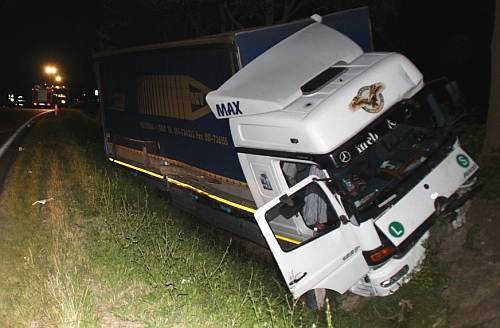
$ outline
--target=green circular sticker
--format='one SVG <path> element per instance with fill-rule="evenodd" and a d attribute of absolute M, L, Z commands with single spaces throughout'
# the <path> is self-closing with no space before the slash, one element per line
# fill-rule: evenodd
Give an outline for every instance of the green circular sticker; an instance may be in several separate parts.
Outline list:
<path fill-rule="evenodd" d="M 395 221 L 389 224 L 389 231 L 392 236 L 398 238 L 403 236 L 405 231 L 404 226 L 399 222 Z"/>
<path fill-rule="evenodd" d="M 461 167 L 466 168 L 470 165 L 470 161 L 467 156 L 463 154 L 460 154 L 456 156 L 457 163 L 461 166 Z"/>

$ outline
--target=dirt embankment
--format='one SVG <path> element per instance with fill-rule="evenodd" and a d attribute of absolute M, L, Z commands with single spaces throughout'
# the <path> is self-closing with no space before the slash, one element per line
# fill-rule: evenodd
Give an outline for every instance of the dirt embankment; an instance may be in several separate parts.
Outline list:
<path fill-rule="evenodd" d="M 500 205 L 498 201 L 490 201 L 477 198 L 472 201 L 467 214 L 467 222 L 457 230 L 449 233 L 440 246 L 439 258 L 447 270 L 448 274 L 452 279 L 442 295 L 449 300 L 450 322 L 450 327 L 479 327 L 483 328 L 500 327 Z"/>

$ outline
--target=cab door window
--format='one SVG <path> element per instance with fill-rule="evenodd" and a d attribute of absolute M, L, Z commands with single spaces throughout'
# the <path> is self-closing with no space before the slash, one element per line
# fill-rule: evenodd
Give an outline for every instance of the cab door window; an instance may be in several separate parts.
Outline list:
<path fill-rule="evenodd" d="M 286 194 L 280 198 L 280 202 L 275 206 L 265 213 L 265 217 L 274 235 L 283 251 L 289 251 L 325 234 L 336 229 L 340 226 L 340 220 L 330 201 L 318 183 L 324 183 L 312 180 L 301 189 L 290 196 Z"/>

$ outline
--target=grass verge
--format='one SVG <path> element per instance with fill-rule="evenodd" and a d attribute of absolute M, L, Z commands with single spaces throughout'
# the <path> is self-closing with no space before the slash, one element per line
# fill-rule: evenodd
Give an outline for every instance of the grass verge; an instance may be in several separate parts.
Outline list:
<path fill-rule="evenodd" d="M 2 198 L 2 228 L 0 232 L 0 326 L 9 327 L 25 326 L 36 327 L 145 327 L 170 325 L 175 327 L 208 326 L 292 327 L 318 325 L 325 322 L 324 316 L 309 311 L 293 301 L 282 288 L 282 283 L 273 266 L 248 253 L 230 237 L 195 219 L 151 195 L 130 176 L 105 161 L 102 151 L 98 122 L 77 111 L 67 110 L 56 116 L 47 116 L 34 125 L 24 144 L 26 151 L 19 154 L 7 180 Z M 36 200 L 54 198 L 44 204 L 33 204 Z"/>
<path fill-rule="evenodd" d="M 247 252 L 237 240 L 171 206 L 151 194 L 129 175 L 104 160 L 98 121 L 75 110 L 63 110 L 56 116 L 47 116 L 34 125 L 24 144 L 26 151 L 19 153 L 5 186 L 1 201 L 0 232 L 0 327 L 197 327 L 408 327 L 427 327 L 439 322 L 446 305 L 439 295 L 445 276 L 436 263 L 432 246 L 423 270 L 391 297 L 362 300 L 356 310 L 346 311 L 331 307 L 325 313 L 309 311 L 299 302 L 294 302 L 286 290 L 275 265 Z M 44 204 L 33 204 L 37 199 L 54 199 Z M 338 301 L 347 301 L 345 296 Z"/>

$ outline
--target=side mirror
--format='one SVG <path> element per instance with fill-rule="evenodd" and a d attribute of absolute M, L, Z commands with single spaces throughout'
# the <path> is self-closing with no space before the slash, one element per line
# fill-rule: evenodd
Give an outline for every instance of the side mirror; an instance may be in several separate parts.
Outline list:
<path fill-rule="evenodd" d="M 465 105 L 465 99 L 461 91 L 457 82 L 455 81 L 450 81 L 445 84 L 445 88 L 455 107 L 464 107 Z"/>
<path fill-rule="evenodd" d="M 467 112 L 467 110 L 465 106 L 465 98 L 460 90 L 458 83 L 455 81 L 449 81 L 445 84 L 445 88 L 454 106 L 458 108 L 462 108 L 462 114 L 461 114 L 454 120 L 450 123 L 451 126 L 461 119 L 466 116 Z"/>
<path fill-rule="evenodd" d="M 461 109 L 461 113 L 457 115 L 449 125 L 453 125 L 467 115 L 467 110 L 465 106 L 466 101 L 461 91 L 457 81 L 450 81 L 447 77 L 442 77 L 427 83 L 427 86 L 435 85 L 435 84 L 439 83 L 439 87 L 431 87 L 432 91 L 437 91 L 437 93 L 441 93 L 438 91 L 444 89 L 449 99 L 455 108 Z M 444 88 L 442 87 L 444 82 Z"/>

